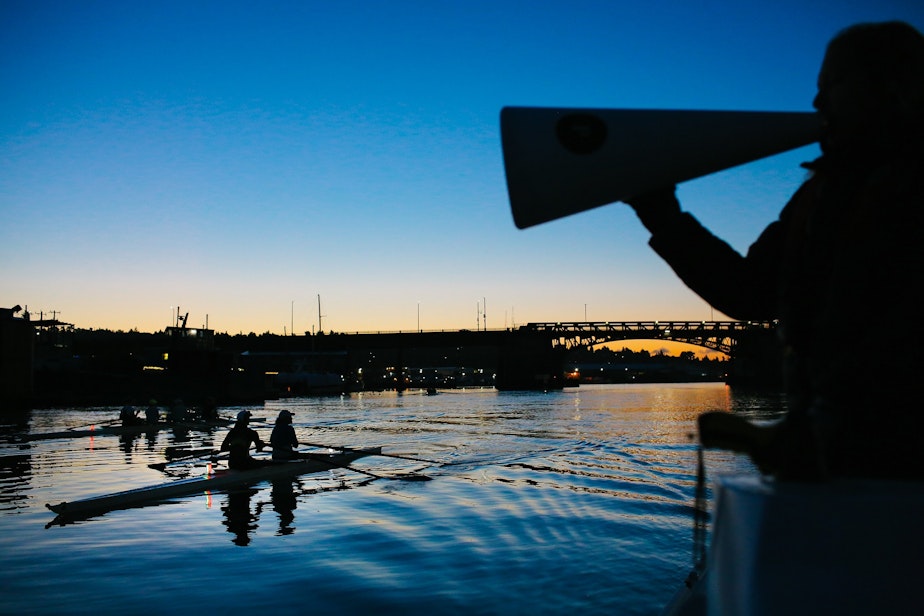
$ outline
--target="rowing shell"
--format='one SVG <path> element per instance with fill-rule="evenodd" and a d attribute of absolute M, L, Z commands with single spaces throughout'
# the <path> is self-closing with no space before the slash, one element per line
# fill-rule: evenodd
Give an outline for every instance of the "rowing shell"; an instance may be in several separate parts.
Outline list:
<path fill-rule="evenodd" d="M 78 430 L 70 430 L 54 432 L 38 433 L 19 437 L 15 440 L 26 442 L 40 440 L 91 437 L 96 436 L 129 435 L 157 431 L 170 428 L 193 430 L 200 430 L 230 425 L 234 420 L 219 419 L 215 420 L 160 422 L 149 424 L 145 423 L 125 426 L 103 426 L 94 429 Z"/>
<path fill-rule="evenodd" d="M 46 504 L 47 508 L 61 517 L 77 517 L 101 514 L 107 511 L 135 506 L 147 502 L 158 501 L 202 491 L 218 490 L 268 480 L 324 471 L 334 467 L 345 467 L 352 461 L 368 455 L 381 454 L 381 447 L 362 449 L 351 449 L 329 454 L 310 454 L 311 458 L 295 461 L 274 463 L 266 466 L 244 470 L 224 470 L 205 477 L 198 477 L 145 487 L 74 501 L 55 504 Z"/>

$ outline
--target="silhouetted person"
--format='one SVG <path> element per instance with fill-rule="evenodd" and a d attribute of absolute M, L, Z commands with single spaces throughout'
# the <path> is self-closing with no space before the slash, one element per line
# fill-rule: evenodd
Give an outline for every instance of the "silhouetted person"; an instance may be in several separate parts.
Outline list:
<path fill-rule="evenodd" d="M 252 414 L 248 411 L 240 411 L 237 416 L 237 421 L 224 439 L 220 447 L 220 451 L 229 451 L 229 468 L 240 470 L 259 467 L 271 463 L 267 460 L 257 460 L 251 457 L 249 453 L 251 445 L 255 446 L 258 451 L 262 450 L 266 445 L 260 438 L 257 432 L 249 427 L 249 421 Z"/>
<path fill-rule="evenodd" d="M 155 399 L 151 399 L 145 412 L 145 421 L 149 424 L 157 424 L 160 420 L 160 412 Z"/>
<path fill-rule="evenodd" d="M 823 121 L 822 156 L 806 166 L 811 175 L 743 257 L 704 228 L 691 214 L 681 212 L 673 187 L 627 200 L 652 235 L 650 245 L 690 288 L 721 312 L 739 320 L 778 320 L 790 413 L 776 425 L 760 428 L 727 413 L 708 413 L 699 418 L 702 444 L 747 452 L 763 471 L 794 479 L 834 476 L 924 479 L 924 461 L 918 442 L 924 422 L 919 403 L 920 366 L 913 328 L 920 318 L 924 271 L 924 36 L 903 22 L 856 25 L 841 32 L 829 43 L 818 80 L 818 93 L 813 103 Z"/>
<path fill-rule="evenodd" d="M 199 407 L 197 415 L 197 419 L 207 421 L 219 419 L 217 403 L 214 398 L 208 397 Z"/>
<path fill-rule="evenodd" d="M 119 418 L 123 426 L 134 426 L 143 423 L 141 418 L 138 415 L 137 409 L 129 403 L 123 406 L 120 410 Z"/>
<path fill-rule="evenodd" d="M 168 411 L 168 420 L 171 422 L 177 422 L 187 420 L 187 408 L 182 399 L 176 398 Z"/>
<path fill-rule="evenodd" d="M 279 461 L 291 460 L 307 456 L 302 456 L 294 450 L 300 445 L 292 423 L 292 413 L 287 410 L 283 410 L 278 414 L 270 439 L 270 443 L 272 447 L 272 459 Z"/>

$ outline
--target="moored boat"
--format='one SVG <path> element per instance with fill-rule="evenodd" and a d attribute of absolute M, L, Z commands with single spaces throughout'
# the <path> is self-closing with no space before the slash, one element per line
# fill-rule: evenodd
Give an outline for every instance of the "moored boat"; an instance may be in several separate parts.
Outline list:
<path fill-rule="evenodd" d="M 893 614 L 916 613 L 920 608 L 920 556 L 924 549 L 924 532 L 919 521 L 924 517 L 924 482 L 837 480 L 818 482 L 781 482 L 754 476 L 720 476 L 715 485 L 714 527 L 704 569 L 694 572 L 664 612 L 671 615 L 716 614 L 756 615 L 787 614 Z"/>
<path fill-rule="evenodd" d="M 324 471 L 333 468 L 347 468 L 351 462 L 362 457 L 381 453 L 381 447 L 360 449 L 347 449 L 330 453 L 311 454 L 308 458 L 285 462 L 279 462 L 247 470 L 222 470 L 204 477 L 190 478 L 103 495 L 75 501 L 45 505 L 48 509 L 57 514 L 59 518 L 88 517 L 116 509 L 132 507 L 198 492 L 225 489 L 280 478 Z"/>

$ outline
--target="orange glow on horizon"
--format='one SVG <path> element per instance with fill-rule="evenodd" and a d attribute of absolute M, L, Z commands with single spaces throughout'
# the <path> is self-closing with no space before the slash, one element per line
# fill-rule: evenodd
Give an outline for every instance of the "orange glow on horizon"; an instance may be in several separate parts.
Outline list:
<path fill-rule="evenodd" d="M 667 356 L 678 356 L 683 352 L 692 351 L 698 359 L 706 358 L 717 359 L 728 359 L 724 353 L 691 344 L 667 340 L 656 340 L 640 339 L 632 340 L 616 341 L 602 345 L 595 348 L 608 348 L 617 352 L 626 349 L 635 352 L 646 350 L 653 355 L 663 351 Z"/>

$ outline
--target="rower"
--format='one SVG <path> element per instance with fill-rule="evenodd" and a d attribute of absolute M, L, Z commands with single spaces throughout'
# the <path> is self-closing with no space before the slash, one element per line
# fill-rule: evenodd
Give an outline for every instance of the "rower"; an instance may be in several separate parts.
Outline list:
<path fill-rule="evenodd" d="M 168 417 L 169 421 L 174 422 L 183 421 L 187 419 L 187 407 L 181 398 L 176 398 L 168 411 Z"/>
<path fill-rule="evenodd" d="M 123 426 L 131 426 L 140 424 L 141 420 L 137 414 L 137 410 L 130 404 L 125 404 L 120 411 L 119 418 Z"/>
<path fill-rule="evenodd" d="M 148 424 L 157 424 L 160 420 L 160 413 L 159 408 L 155 399 L 151 399 L 147 408 L 145 412 L 145 419 Z"/>
<path fill-rule="evenodd" d="M 217 405 L 213 397 L 209 397 L 197 408 L 196 415 L 196 420 L 207 421 L 216 420 L 219 418 Z"/>
<path fill-rule="evenodd" d="M 226 436 L 221 445 L 220 450 L 230 452 L 228 464 L 229 468 L 237 470 L 261 467 L 273 463 L 268 460 L 258 460 L 251 457 L 249 451 L 251 444 L 256 446 L 257 451 L 261 451 L 266 445 L 260 438 L 257 432 L 249 427 L 251 414 L 248 410 L 238 412 L 236 423 Z"/>
<path fill-rule="evenodd" d="M 293 450 L 299 446 L 295 431 L 292 425 L 292 420 L 293 414 L 287 410 L 281 410 L 277 417 L 270 439 L 270 443 L 273 449 L 272 454 L 272 459 L 278 461 L 290 460 L 309 457 Z"/>

